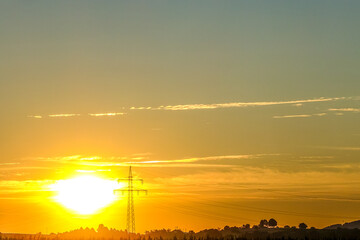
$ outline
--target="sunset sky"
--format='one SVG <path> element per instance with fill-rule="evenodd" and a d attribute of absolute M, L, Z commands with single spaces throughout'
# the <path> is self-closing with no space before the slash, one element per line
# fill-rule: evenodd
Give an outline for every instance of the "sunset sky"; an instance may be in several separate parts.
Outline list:
<path fill-rule="evenodd" d="M 81 227 L 95 227 L 100 224 L 119 229 L 126 229 L 126 196 L 119 193 L 104 207 L 93 213 L 73 211 L 59 201 L 58 189 L 77 185 L 67 179 L 83 179 L 89 184 L 95 178 L 113 184 L 116 179 L 128 176 L 128 166 L 132 164 L 134 175 L 143 179 L 148 194 L 135 195 L 136 231 L 165 228 L 191 230 L 259 223 L 260 219 L 275 217 L 279 225 L 298 225 L 301 221 L 318 228 L 360 219 L 360 30 L 360 1 L 82 1 L 4 1 L 0 4 L 0 232 L 48 233 L 66 231 Z M 107 188 L 93 187 L 98 196 Z"/>

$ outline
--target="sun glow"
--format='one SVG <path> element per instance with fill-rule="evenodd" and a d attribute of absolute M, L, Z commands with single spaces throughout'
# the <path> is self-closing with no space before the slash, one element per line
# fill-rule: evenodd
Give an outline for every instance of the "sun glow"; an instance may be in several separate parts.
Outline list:
<path fill-rule="evenodd" d="M 54 197 L 56 201 L 60 203 L 66 207 L 80 214 L 91 214 L 95 213 L 102 208 L 111 203 L 117 198 L 114 193 L 114 189 L 120 188 L 116 181 L 107 180 L 95 176 L 87 175 L 85 176 L 80 176 L 75 178 L 64 180 L 58 180 L 55 184 L 51 186 L 51 189 L 57 192 L 57 195 Z"/>

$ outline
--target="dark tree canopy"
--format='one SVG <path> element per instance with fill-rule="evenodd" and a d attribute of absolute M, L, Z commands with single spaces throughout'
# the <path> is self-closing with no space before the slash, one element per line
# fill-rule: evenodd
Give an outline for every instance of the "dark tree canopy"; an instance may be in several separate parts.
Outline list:
<path fill-rule="evenodd" d="M 273 218 L 272 218 L 268 221 L 268 225 L 271 227 L 276 227 L 277 225 L 277 221 Z"/>
<path fill-rule="evenodd" d="M 244 223 L 243 228 L 248 229 L 250 229 L 250 224 L 245 224 Z"/>
<path fill-rule="evenodd" d="M 300 223 L 299 225 L 299 229 L 306 229 L 308 226 L 304 223 Z"/>
<path fill-rule="evenodd" d="M 134 233 L 130 235 L 126 230 L 117 230 L 112 228 L 108 228 L 103 225 L 99 226 L 98 231 L 92 228 L 83 228 L 77 229 L 67 232 L 54 234 L 54 233 L 48 235 L 39 233 L 37 235 L 31 234 L 14 234 L 0 233 L 0 240 L 86 240 L 129 240 L 129 238 L 133 240 L 302 240 L 306 239 L 311 240 L 332 240 L 336 239 L 347 240 L 360 240 L 360 229 L 345 229 L 347 228 L 321 229 L 309 228 L 304 222 L 299 225 L 300 230 L 294 226 L 290 228 L 287 224 L 283 229 L 265 228 L 260 228 L 259 225 L 254 225 L 253 229 L 233 226 L 234 227 L 224 227 L 228 230 L 217 228 L 205 229 L 198 232 L 190 231 L 188 232 L 177 229 L 175 230 L 163 229 L 147 231 L 145 234 Z M 271 222 L 269 219 L 267 223 Z"/>
<path fill-rule="evenodd" d="M 259 226 L 260 227 L 264 228 L 262 227 L 268 227 L 268 225 L 269 225 L 267 220 L 265 219 L 264 219 L 260 221 Z"/>

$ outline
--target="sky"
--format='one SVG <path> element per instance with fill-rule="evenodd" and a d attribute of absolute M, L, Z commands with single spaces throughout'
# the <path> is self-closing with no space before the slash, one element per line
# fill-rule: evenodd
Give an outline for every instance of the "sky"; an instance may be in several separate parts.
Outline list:
<path fill-rule="evenodd" d="M 360 60 L 359 1 L 103 1 L 4 1 L 0 4 L 0 232 L 60 232 L 82 227 L 96 227 L 100 224 L 119 229 L 126 228 L 126 197 L 118 193 L 116 200 L 95 214 L 85 215 L 75 213 L 54 200 L 56 192 L 50 187 L 62 180 L 90 175 L 113 181 L 127 176 L 129 164 L 133 166 L 134 175 L 143 179 L 148 194 L 135 195 L 136 230 L 140 232 L 163 228 L 190 230 L 259 223 L 260 219 L 276 218 L 279 225 L 297 225 L 302 221 L 315 228 L 356 220 L 360 214 L 360 123 Z"/>

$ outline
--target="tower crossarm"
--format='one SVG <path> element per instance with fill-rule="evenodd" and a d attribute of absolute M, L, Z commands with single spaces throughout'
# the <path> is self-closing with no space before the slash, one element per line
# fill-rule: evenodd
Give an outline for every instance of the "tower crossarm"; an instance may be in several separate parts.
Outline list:
<path fill-rule="evenodd" d="M 117 181 L 118 183 L 123 182 L 134 181 L 132 182 L 136 181 L 141 182 L 142 185 L 143 183 L 143 179 L 141 178 L 128 177 L 126 178 L 118 178 Z"/>
<path fill-rule="evenodd" d="M 127 182 L 127 186 L 123 188 L 115 189 L 114 192 L 121 192 L 122 194 L 127 193 L 128 197 L 127 212 L 127 231 L 129 234 L 129 240 L 131 240 L 131 233 L 135 233 L 135 219 L 134 200 L 133 196 L 135 191 L 139 196 L 140 192 L 145 192 L 147 195 L 147 190 L 140 188 L 136 186 L 134 188 L 134 182 L 139 182 L 143 185 L 143 179 L 135 177 L 133 177 L 132 172 L 131 165 L 129 168 L 129 173 L 128 177 L 124 178 L 118 178 L 117 181 L 118 183 L 123 182 Z"/>
<path fill-rule="evenodd" d="M 148 191 L 144 189 L 115 189 L 114 192 L 121 192 L 122 194 L 131 192 L 135 192 L 139 195 L 142 191 L 143 192 L 147 195 Z"/>

